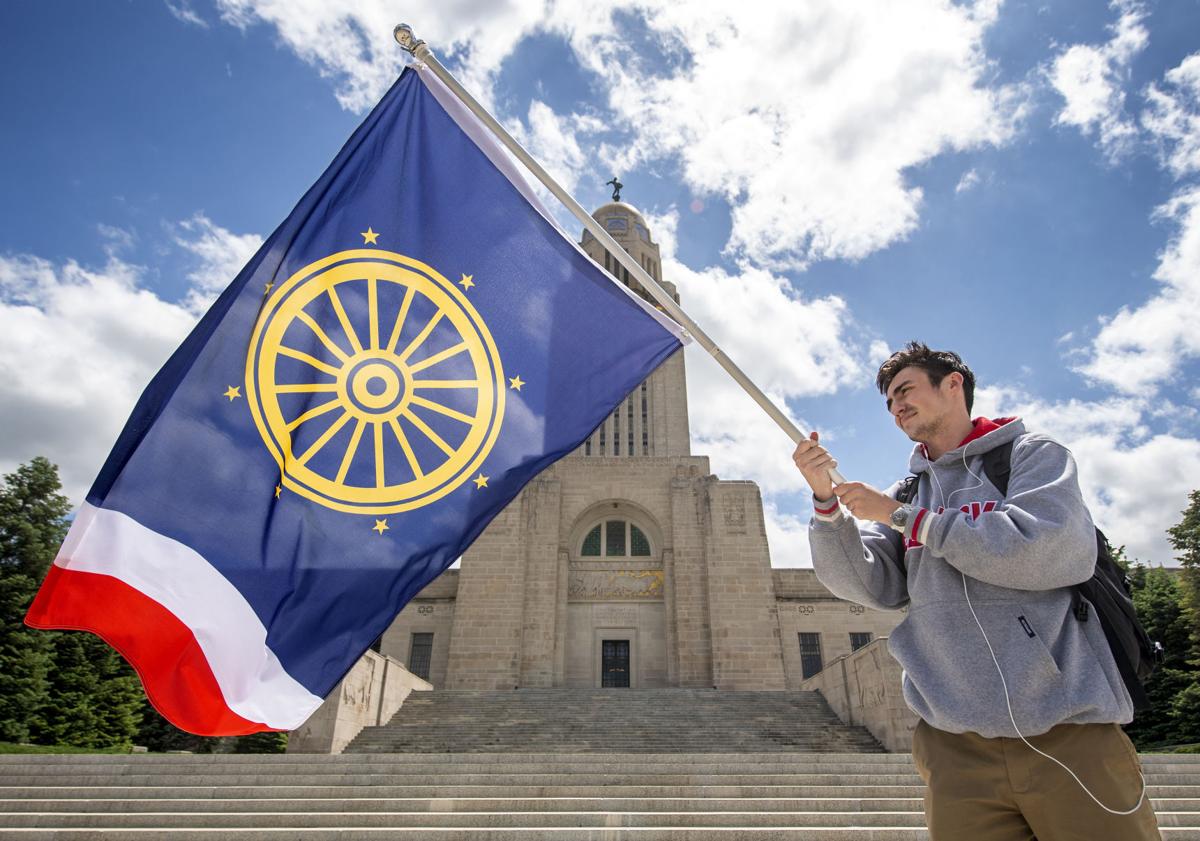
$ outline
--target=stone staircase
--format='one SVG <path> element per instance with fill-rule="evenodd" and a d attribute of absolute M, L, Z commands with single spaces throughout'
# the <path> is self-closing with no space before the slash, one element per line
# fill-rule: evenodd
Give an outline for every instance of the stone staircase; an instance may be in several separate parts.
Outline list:
<path fill-rule="evenodd" d="M 156 755 L 0 756 L 0 837 L 30 839 L 256 839 L 438 839 L 442 841 L 841 841 L 914 841 L 924 838 L 920 783 L 907 754 L 820 754 L 774 751 L 768 755 L 749 753 L 464 754 L 240 755 L 194 756 Z M 1145 756 L 1143 762 L 1165 841 L 1200 840 L 1200 756 Z"/>
<path fill-rule="evenodd" d="M 347 747 L 346 753 L 514 753 L 744 753 L 811 752 L 848 753 L 882 752 L 882 746 L 863 728 L 843 725 L 818 692 L 749 692 L 682 689 L 525 689 L 513 691 L 467 691 L 445 690 L 413 693 L 388 724 L 364 729 Z"/>

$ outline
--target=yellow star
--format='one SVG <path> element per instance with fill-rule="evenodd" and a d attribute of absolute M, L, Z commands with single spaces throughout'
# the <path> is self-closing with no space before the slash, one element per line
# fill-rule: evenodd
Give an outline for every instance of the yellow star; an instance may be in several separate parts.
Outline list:
<path fill-rule="evenodd" d="M 473 275 L 468 275 L 464 273 L 462 276 L 462 280 L 459 281 L 459 285 L 463 286 L 464 289 L 469 289 L 476 285 L 473 282 Z"/>
<path fill-rule="evenodd" d="M 274 493 L 275 498 L 280 498 L 281 490 L 282 490 L 281 485 L 277 484 L 275 488 Z"/>
<path fill-rule="evenodd" d="M 375 520 L 375 525 L 371 530 L 377 531 L 379 535 L 383 535 L 384 531 L 389 530 L 389 526 L 387 524 L 387 519 L 381 520 Z"/>
<path fill-rule="evenodd" d="M 486 488 L 488 481 L 488 477 L 480 473 L 479 476 L 472 480 L 478 489 Z"/>
<path fill-rule="evenodd" d="M 226 396 L 231 403 L 236 398 L 240 397 L 240 387 L 230 385 L 223 395 Z"/>
<path fill-rule="evenodd" d="M 510 388 L 519 391 L 525 383 L 518 375 L 510 379 Z"/>
<path fill-rule="evenodd" d="M 274 283 L 272 282 L 267 282 L 264 286 L 264 295 L 269 293 L 273 287 Z"/>
<path fill-rule="evenodd" d="M 369 244 L 376 245 L 379 234 L 373 231 L 373 229 L 369 226 L 367 232 L 360 232 L 364 239 L 364 244 Z"/>

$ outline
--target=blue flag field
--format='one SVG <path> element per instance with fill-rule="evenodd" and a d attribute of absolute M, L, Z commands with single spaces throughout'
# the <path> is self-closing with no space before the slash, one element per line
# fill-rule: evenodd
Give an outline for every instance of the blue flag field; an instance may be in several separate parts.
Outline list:
<path fill-rule="evenodd" d="M 152 704 L 178 727 L 204 736 L 299 727 L 411 598 L 452 563 L 537 473 L 578 446 L 630 391 L 682 345 L 680 329 L 610 277 L 553 224 L 493 138 L 427 69 L 408 68 L 148 386 L 96 480 L 25 620 L 34 627 L 91 630 L 120 651 L 139 673 Z"/>

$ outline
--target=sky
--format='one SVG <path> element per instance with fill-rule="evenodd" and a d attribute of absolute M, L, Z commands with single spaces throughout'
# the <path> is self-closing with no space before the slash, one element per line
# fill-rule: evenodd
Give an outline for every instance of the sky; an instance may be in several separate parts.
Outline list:
<path fill-rule="evenodd" d="M 42 454 L 59 465 L 68 496 L 80 503 L 144 385 L 323 169 L 405 64 L 391 31 L 402 19 L 586 208 L 606 203 L 614 173 L 625 185 L 621 198 L 644 212 L 687 312 L 804 430 L 818 429 L 847 477 L 884 487 L 906 475 L 910 442 L 895 428 L 873 383 L 879 362 L 911 338 L 961 353 L 978 377 L 975 415 L 1017 415 L 1071 448 L 1093 518 L 1130 556 L 1151 564 L 1175 564 L 1166 535 L 1200 484 L 1200 330 L 1191 324 L 1200 305 L 1200 1 L 806 0 L 799 2 L 444 0 L 333 2 L 326 0 L 45 0 L 0 5 L 0 415 L 0 473 Z M 789 438 L 695 345 L 687 353 L 692 446 L 721 478 L 755 480 L 763 492 L 773 566 L 810 566 L 806 534 L 812 499 L 791 461 Z M 581 227 L 562 210 L 562 224 L 577 235 Z"/>

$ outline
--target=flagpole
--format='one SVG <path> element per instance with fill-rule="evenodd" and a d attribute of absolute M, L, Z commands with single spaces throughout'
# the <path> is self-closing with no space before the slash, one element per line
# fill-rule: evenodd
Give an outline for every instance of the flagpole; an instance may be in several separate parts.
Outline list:
<path fill-rule="evenodd" d="M 683 327 L 747 393 L 795 443 L 808 438 L 683 310 L 674 300 L 582 206 L 546 172 L 543 168 L 454 77 L 435 57 L 426 43 L 416 37 L 410 25 L 400 24 L 394 28 L 394 36 L 400 46 L 432 70 L 438 77 L 489 129 L 505 146 L 584 226 L 639 282 L 670 317 Z M 846 480 L 835 468 L 830 468 L 829 474 L 834 484 L 840 484 Z"/>

